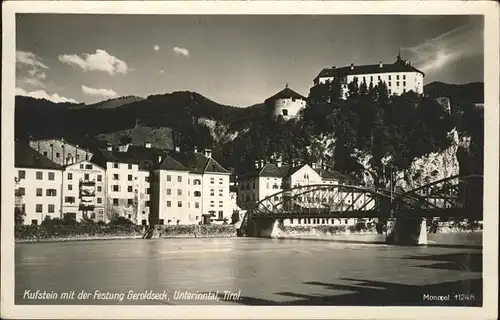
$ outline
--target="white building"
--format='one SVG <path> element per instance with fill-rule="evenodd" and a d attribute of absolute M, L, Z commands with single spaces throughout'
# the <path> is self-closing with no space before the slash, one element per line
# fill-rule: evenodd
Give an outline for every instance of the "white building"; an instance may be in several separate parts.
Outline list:
<path fill-rule="evenodd" d="M 223 168 L 211 155 L 211 150 L 205 149 L 203 153 L 196 151 L 181 151 L 177 148 L 161 158 L 161 163 L 154 171 L 152 215 L 158 224 L 201 224 L 230 222 L 233 207 L 229 193 L 229 182 L 230 172 Z"/>
<path fill-rule="evenodd" d="M 354 181 L 348 177 L 337 172 L 318 168 L 316 165 L 300 164 L 295 165 L 283 164 L 279 161 L 275 163 L 265 163 L 262 161 L 256 161 L 255 166 L 255 170 L 246 174 L 240 176 L 238 184 L 238 204 L 241 208 L 248 209 L 260 201 L 271 197 L 273 203 L 279 206 L 285 203 L 283 198 L 285 193 L 280 192 L 306 186 L 326 184 L 337 185 L 339 189 L 328 202 L 335 206 L 339 205 L 343 208 L 348 208 L 352 206 L 355 209 L 362 208 L 366 210 L 373 208 L 374 202 L 363 208 L 365 200 L 369 198 L 369 194 L 361 192 L 356 192 L 349 188 L 342 190 L 341 185 L 355 185 Z M 284 219 L 284 225 L 306 225 L 310 224 L 317 225 L 355 225 L 358 219 L 352 218 L 304 218 L 302 219 Z M 305 207 L 311 206 L 316 209 L 318 201 L 322 199 L 314 199 L 306 193 L 302 196 L 293 197 L 293 204 Z"/>
<path fill-rule="evenodd" d="M 337 68 L 335 67 L 323 69 L 314 80 L 314 86 L 338 79 L 340 80 L 342 91 L 342 98 L 346 99 L 348 95 L 348 84 L 356 80 L 360 86 L 363 82 L 369 87 L 371 83 L 374 87 L 380 82 L 384 82 L 387 86 L 389 95 L 400 95 L 406 92 L 413 91 L 418 94 L 423 94 L 424 78 L 425 74 L 421 71 L 411 65 L 411 62 L 402 59 L 401 54 L 398 54 L 397 59 L 394 63 L 388 64 L 381 63 L 372 65 L 357 65 L 351 64 L 350 66 Z"/>
<path fill-rule="evenodd" d="M 286 88 L 265 100 L 265 104 L 269 109 L 271 113 L 274 118 L 281 117 L 286 121 L 296 117 L 299 113 L 306 105 L 306 98 L 298 93 L 290 89 L 287 83 Z"/>
<path fill-rule="evenodd" d="M 113 151 L 110 147 L 106 150 L 97 150 L 91 161 L 106 169 L 106 185 L 105 190 L 106 194 L 105 213 L 107 221 L 120 217 L 124 217 L 132 221 L 136 224 L 147 225 L 149 220 L 150 194 L 150 186 L 149 182 L 151 166 L 155 164 L 150 160 L 152 152 L 145 152 L 143 154 L 129 150 L 125 151 Z"/>
<path fill-rule="evenodd" d="M 27 145 L 16 143 L 15 148 L 15 166 L 17 173 L 15 180 L 15 201 L 16 206 L 25 212 L 24 224 L 40 224 L 47 216 L 51 218 L 62 218 L 61 211 L 61 195 L 62 173 L 60 166 L 37 152 Z"/>
<path fill-rule="evenodd" d="M 70 143 L 61 138 L 62 139 L 58 139 L 53 138 L 51 139 L 43 139 L 30 141 L 30 146 L 41 154 L 48 158 L 54 162 L 60 165 L 66 165 L 82 161 L 91 159 L 92 153 L 88 149 L 82 148 L 75 144 Z"/>
<path fill-rule="evenodd" d="M 85 160 L 64 167 L 62 187 L 62 211 L 64 215 L 68 215 L 79 221 L 85 218 L 97 221 L 106 221 L 105 211 L 106 209 L 106 172 L 104 168 Z"/>

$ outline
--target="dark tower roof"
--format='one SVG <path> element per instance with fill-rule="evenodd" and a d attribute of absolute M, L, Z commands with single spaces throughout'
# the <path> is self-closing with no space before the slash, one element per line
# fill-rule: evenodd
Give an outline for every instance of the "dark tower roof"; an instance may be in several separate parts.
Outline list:
<path fill-rule="evenodd" d="M 272 96 L 265 100 L 265 103 L 272 102 L 279 99 L 285 99 L 292 98 L 306 100 L 306 98 L 300 94 L 289 88 L 287 83 L 284 89 Z"/>

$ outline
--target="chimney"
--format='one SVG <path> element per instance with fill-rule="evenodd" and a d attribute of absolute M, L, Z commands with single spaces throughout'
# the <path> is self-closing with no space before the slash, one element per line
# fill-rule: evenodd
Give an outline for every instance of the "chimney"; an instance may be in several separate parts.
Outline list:
<path fill-rule="evenodd" d="M 259 160 L 255 160 L 254 163 L 256 169 L 260 169 L 260 164 Z"/>
<path fill-rule="evenodd" d="M 278 157 L 276 163 L 277 167 L 281 167 L 282 165 L 282 161 L 281 157 Z"/>
<path fill-rule="evenodd" d="M 175 152 L 180 152 L 180 147 L 178 146 L 175 147 Z"/>
<path fill-rule="evenodd" d="M 336 69 L 336 66 L 332 66 L 332 69 Z"/>
<path fill-rule="evenodd" d="M 263 168 L 265 164 L 265 162 L 262 158 L 260 161 L 260 168 Z"/>
<path fill-rule="evenodd" d="M 158 163 L 161 163 L 162 161 L 162 157 L 160 154 L 157 159 L 158 159 Z"/>
<path fill-rule="evenodd" d="M 112 151 L 113 149 L 114 148 L 110 145 L 107 146 L 107 151 Z"/>
<path fill-rule="evenodd" d="M 381 60 L 379 63 L 379 67 L 382 68 L 383 66 L 383 64 Z"/>
<path fill-rule="evenodd" d="M 151 143 L 150 142 L 146 142 L 145 144 L 145 148 L 151 148 Z"/>
<path fill-rule="evenodd" d="M 210 158 L 211 158 L 212 154 L 212 150 L 210 149 L 204 149 L 204 153 L 205 157 Z"/>
<path fill-rule="evenodd" d="M 197 153 L 198 152 L 197 147 L 198 146 L 194 146 L 194 153 Z"/>
<path fill-rule="evenodd" d="M 314 169 L 314 171 L 317 167 L 316 163 L 314 161 L 311 165 L 312 169 Z"/>
<path fill-rule="evenodd" d="M 352 71 L 354 69 L 354 65 L 355 64 L 351 63 L 350 68 Z"/>

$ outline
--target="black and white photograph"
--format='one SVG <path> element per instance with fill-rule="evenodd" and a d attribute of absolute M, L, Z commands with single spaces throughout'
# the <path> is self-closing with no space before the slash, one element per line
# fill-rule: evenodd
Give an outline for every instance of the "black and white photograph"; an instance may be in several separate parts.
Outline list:
<path fill-rule="evenodd" d="M 260 307 L 273 307 L 272 311 L 256 313 L 252 317 L 332 318 L 339 317 L 374 318 L 375 306 L 400 312 L 380 318 L 413 318 L 426 317 L 494 319 L 497 309 L 498 181 L 498 4 L 491 2 L 449 2 L 440 13 L 430 2 L 374 3 L 359 8 L 355 3 L 282 2 L 244 3 L 230 1 L 195 3 L 108 2 L 104 5 L 83 1 L 78 4 L 40 2 L 31 6 L 14 1 L 4 5 L 2 120 L 2 279 L 2 318 L 121 318 L 247 318 Z"/>

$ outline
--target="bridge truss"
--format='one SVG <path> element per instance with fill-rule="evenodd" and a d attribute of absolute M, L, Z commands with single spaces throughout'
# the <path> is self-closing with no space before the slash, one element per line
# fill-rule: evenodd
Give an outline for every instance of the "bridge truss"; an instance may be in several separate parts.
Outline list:
<path fill-rule="evenodd" d="M 389 190 L 342 184 L 320 184 L 301 186 L 281 191 L 269 196 L 255 204 L 250 210 L 252 218 L 292 218 L 367 217 L 389 218 L 396 211 L 402 211 L 424 216 L 443 216 L 466 217 L 470 215 L 476 217 L 480 213 L 482 218 L 483 180 L 481 175 L 462 176 L 458 175 L 433 182 L 403 193 L 394 193 Z"/>

